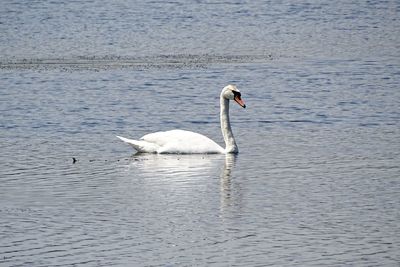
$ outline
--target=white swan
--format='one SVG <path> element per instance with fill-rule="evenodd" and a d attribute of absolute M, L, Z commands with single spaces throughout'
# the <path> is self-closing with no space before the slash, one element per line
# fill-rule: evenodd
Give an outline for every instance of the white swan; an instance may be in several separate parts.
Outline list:
<path fill-rule="evenodd" d="M 231 129 L 229 117 L 229 100 L 235 100 L 241 107 L 245 108 L 246 106 L 241 98 L 241 92 L 233 85 L 228 85 L 222 89 L 220 96 L 220 118 L 221 128 L 226 147 L 225 149 L 206 136 L 193 132 L 182 130 L 173 130 L 162 132 L 149 133 L 138 140 L 134 140 L 118 136 L 118 138 L 134 147 L 138 152 L 166 154 L 202 154 L 219 153 L 223 154 L 230 153 L 238 153 L 238 148 Z"/>

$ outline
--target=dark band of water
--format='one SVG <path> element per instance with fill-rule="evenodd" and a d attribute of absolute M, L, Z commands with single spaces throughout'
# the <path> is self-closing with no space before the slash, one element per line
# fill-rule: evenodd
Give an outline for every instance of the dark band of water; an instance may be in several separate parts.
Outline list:
<path fill-rule="evenodd" d="M 215 64 L 234 64 L 257 63 L 263 63 L 270 62 L 273 58 L 272 54 L 260 55 L 217 55 L 207 54 L 201 55 L 185 54 L 177 55 L 166 55 L 135 57 L 111 56 L 95 57 L 97 56 L 90 57 L 82 56 L 74 58 L 35 58 L 0 60 L 0 69 L 22 69 L 43 70 L 50 69 L 73 70 L 86 70 L 115 69 L 125 68 L 140 69 L 156 69 L 203 68 Z"/>

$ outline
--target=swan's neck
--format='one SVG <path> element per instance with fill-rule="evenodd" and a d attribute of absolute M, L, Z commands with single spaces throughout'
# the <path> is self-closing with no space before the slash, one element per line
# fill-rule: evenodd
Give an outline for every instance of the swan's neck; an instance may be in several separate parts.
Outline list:
<path fill-rule="evenodd" d="M 229 100 L 221 96 L 220 99 L 220 115 L 221 129 L 225 143 L 226 147 L 225 149 L 226 153 L 238 153 L 238 148 L 235 141 L 230 124 L 229 113 Z"/>

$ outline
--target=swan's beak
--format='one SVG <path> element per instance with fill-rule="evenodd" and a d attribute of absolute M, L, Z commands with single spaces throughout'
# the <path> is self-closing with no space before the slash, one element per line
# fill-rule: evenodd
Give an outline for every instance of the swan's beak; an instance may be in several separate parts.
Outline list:
<path fill-rule="evenodd" d="M 241 107 L 246 108 L 246 105 L 245 104 L 239 95 L 237 95 L 234 97 L 234 101 L 238 103 Z"/>

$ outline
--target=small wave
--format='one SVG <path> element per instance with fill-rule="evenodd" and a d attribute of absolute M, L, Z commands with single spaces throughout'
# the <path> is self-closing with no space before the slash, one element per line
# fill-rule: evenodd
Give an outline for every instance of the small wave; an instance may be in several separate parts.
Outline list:
<path fill-rule="evenodd" d="M 299 119 L 297 120 L 261 120 L 257 121 L 260 123 L 271 124 L 293 123 L 297 123 L 302 124 L 300 123 L 309 124 L 331 124 L 334 122 L 330 121 L 326 121 L 328 120 L 323 121 L 317 120 L 309 120 L 303 119 L 305 120 Z"/>
<path fill-rule="evenodd" d="M 213 121 L 209 121 L 193 120 L 189 120 L 191 121 L 186 121 L 193 124 L 214 124 L 219 122 Z"/>

